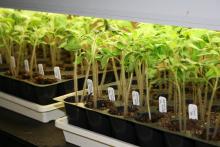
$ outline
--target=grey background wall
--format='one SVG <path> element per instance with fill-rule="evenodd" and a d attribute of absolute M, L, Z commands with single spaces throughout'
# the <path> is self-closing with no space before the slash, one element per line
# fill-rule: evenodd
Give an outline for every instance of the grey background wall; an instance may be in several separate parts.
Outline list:
<path fill-rule="evenodd" d="M 73 14 L 87 16 L 92 16 L 108 18 L 129 20 L 143 22 L 155 23 L 164 24 L 185 26 L 189 27 L 193 27 L 206 28 L 216 30 L 220 30 L 220 0 L 0 0 L 0 7 L 13 8 L 25 9 L 43 11 L 63 13 Z"/>

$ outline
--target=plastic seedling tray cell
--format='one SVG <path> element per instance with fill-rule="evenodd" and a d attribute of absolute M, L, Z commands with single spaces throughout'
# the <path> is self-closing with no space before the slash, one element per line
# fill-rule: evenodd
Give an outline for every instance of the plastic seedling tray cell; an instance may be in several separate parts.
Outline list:
<path fill-rule="evenodd" d="M 0 73 L 0 82 L 1 84 L 0 89 L 1 91 L 15 96 L 19 98 L 23 99 L 42 105 L 46 105 L 54 103 L 53 98 L 56 97 L 72 92 L 73 88 L 73 79 L 62 80 L 52 84 L 44 84 L 46 85 L 37 84 L 24 80 L 17 79 L 13 77 L 5 75 L 4 73 Z M 85 77 L 83 75 L 78 77 L 78 86 L 79 90 L 82 90 Z M 107 71 L 107 77 L 113 77 L 113 72 L 111 71 Z M 102 75 L 101 71 L 99 74 L 99 79 L 101 79 Z"/>
<path fill-rule="evenodd" d="M 56 97 L 57 90 L 56 92 L 57 87 L 57 83 L 49 84 L 45 85 L 35 84 L 28 81 L 22 80 L 17 79 L 13 77 L 7 76 L 2 73 L 0 75 L 1 78 L 0 79 L 1 84 L 3 84 L 1 88 L 1 91 L 15 96 L 15 97 L 26 100 L 42 105 L 47 105 L 55 102 L 53 100 L 52 98 Z"/>
<path fill-rule="evenodd" d="M 84 103 L 73 103 L 74 106 L 77 107 L 84 109 L 86 111 L 93 111 L 94 113 L 98 113 L 101 115 L 105 115 L 106 119 L 108 116 L 110 120 L 111 119 L 114 118 L 115 120 L 120 119 L 123 121 L 127 121 L 127 122 L 135 125 L 135 133 L 137 141 L 137 145 L 144 146 L 148 145 L 158 147 L 165 145 L 169 147 L 174 146 L 182 147 L 183 146 L 193 146 L 200 147 L 200 146 L 215 147 L 220 146 L 219 142 L 207 141 L 200 139 L 197 137 L 192 136 L 185 134 L 184 134 L 177 132 L 170 131 L 166 129 L 160 127 L 159 128 L 157 124 L 151 123 L 142 123 L 130 118 L 125 118 L 121 116 L 112 115 L 108 113 L 108 110 L 101 110 L 91 109 L 84 106 Z M 70 94 L 72 95 L 67 95 L 61 98 L 56 98 L 57 101 L 61 101 L 64 102 L 64 99 L 68 97 L 69 96 L 74 96 L 74 93 Z M 124 141 L 124 138 L 120 138 L 116 136 L 112 136 L 117 138 L 119 139 L 123 139 Z M 110 130 L 114 130 L 113 126 Z"/>

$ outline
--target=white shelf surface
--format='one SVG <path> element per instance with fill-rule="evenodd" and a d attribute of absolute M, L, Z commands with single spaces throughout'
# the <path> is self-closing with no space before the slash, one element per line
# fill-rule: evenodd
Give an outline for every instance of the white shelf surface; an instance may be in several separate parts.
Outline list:
<path fill-rule="evenodd" d="M 68 124 L 67 117 L 62 117 L 64 118 L 60 118 L 55 121 L 55 126 L 60 129 L 63 130 L 65 138 L 66 141 L 73 144 L 83 147 L 113 147 L 111 146 L 118 147 L 137 147 L 137 146 L 121 141 L 110 137 L 93 132 L 79 127 Z"/>
<path fill-rule="evenodd" d="M 65 116 L 65 112 L 59 109 L 63 107 L 63 103 L 62 102 L 58 102 L 53 104 L 45 105 L 41 105 L 27 101 L 17 97 L 7 94 L 3 92 L 0 92 L 0 107 L 6 108 L 7 109 L 18 113 L 31 118 L 37 120 L 41 122 L 46 123 L 48 122 L 64 116 Z"/>
<path fill-rule="evenodd" d="M 153 23 L 173 25 L 201 28 L 206 28 L 214 30 L 220 30 L 220 10 L 219 8 L 220 4 L 220 0 L 61 0 L 0 0 L 0 7 L 33 10 L 51 12 L 73 14 L 85 16 L 92 16 L 106 18 L 128 20 L 133 21 Z"/>

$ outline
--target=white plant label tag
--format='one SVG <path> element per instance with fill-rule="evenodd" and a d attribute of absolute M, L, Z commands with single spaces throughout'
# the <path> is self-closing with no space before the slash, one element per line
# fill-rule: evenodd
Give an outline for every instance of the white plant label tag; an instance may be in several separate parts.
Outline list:
<path fill-rule="evenodd" d="M 132 97 L 133 105 L 135 105 L 139 106 L 140 104 L 139 98 L 140 100 L 139 96 L 140 97 L 138 92 L 136 91 L 132 91 Z"/>
<path fill-rule="evenodd" d="M 159 112 L 162 113 L 167 113 L 167 101 L 165 97 L 161 96 L 159 96 Z"/>
<path fill-rule="evenodd" d="M 189 119 L 198 120 L 198 109 L 197 105 L 193 104 L 189 104 L 188 107 Z"/>
<path fill-rule="evenodd" d="M 91 94 L 93 94 L 93 81 L 91 79 L 87 79 L 88 92 L 89 96 Z"/>
<path fill-rule="evenodd" d="M 112 87 L 108 87 L 108 96 L 110 101 L 115 101 L 115 93 L 113 88 Z"/>
<path fill-rule="evenodd" d="M 0 64 L 3 64 L 2 55 L 0 53 Z"/>
<path fill-rule="evenodd" d="M 30 71 L 29 66 L 29 61 L 28 60 L 24 60 L 25 71 L 28 72 Z"/>
<path fill-rule="evenodd" d="M 42 64 L 38 64 L 38 68 L 39 74 L 44 76 L 44 69 Z"/>
<path fill-rule="evenodd" d="M 10 59 L 10 64 L 11 68 L 16 68 L 16 65 L 14 56 L 11 56 Z"/>
<path fill-rule="evenodd" d="M 55 67 L 54 68 L 54 75 L 56 79 L 61 80 L 62 79 L 61 76 L 60 68 L 57 66 Z"/>

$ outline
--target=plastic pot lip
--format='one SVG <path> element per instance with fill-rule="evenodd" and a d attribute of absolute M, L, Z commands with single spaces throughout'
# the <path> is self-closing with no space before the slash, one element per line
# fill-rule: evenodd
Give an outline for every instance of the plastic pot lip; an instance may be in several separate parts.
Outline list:
<path fill-rule="evenodd" d="M 69 79 L 61 80 L 51 84 L 38 84 L 25 80 L 18 79 L 14 77 L 3 74 L 6 72 L 1 72 L 0 75 L 1 77 L 5 77 L 16 81 L 28 84 L 33 86 L 40 87 L 46 87 L 55 85 L 63 83 L 70 81 L 74 80 L 73 79 Z M 84 78 L 82 77 L 78 79 Z"/>
<path fill-rule="evenodd" d="M 134 119 L 128 118 L 123 117 L 125 116 L 120 116 L 109 114 L 108 111 L 110 109 L 104 110 L 100 110 L 88 108 L 84 106 L 84 103 L 70 103 L 75 106 L 86 110 L 91 111 L 112 117 L 119 119 L 125 120 L 133 123 L 136 125 L 140 125 L 148 127 L 154 130 L 161 131 L 161 133 L 164 132 L 162 133 L 167 133 L 175 135 L 189 139 L 203 143 L 210 144 L 208 145 L 220 146 L 220 141 L 207 141 L 194 136 L 189 135 L 178 132 L 171 131 L 167 129 L 159 127 L 158 127 L 157 123 L 145 123 L 139 122 Z"/>

